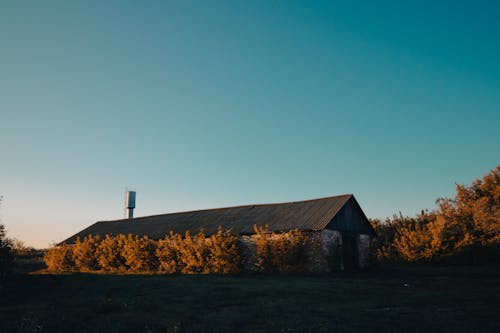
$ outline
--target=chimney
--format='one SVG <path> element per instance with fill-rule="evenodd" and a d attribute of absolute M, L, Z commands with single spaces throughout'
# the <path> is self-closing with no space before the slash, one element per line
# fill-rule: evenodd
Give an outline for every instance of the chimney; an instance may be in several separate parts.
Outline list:
<path fill-rule="evenodd" d="M 127 214 L 127 218 L 130 219 L 134 218 L 133 217 L 133 211 L 135 207 L 136 197 L 136 192 L 134 191 L 127 191 L 126 194 L 125 206 Z"/>

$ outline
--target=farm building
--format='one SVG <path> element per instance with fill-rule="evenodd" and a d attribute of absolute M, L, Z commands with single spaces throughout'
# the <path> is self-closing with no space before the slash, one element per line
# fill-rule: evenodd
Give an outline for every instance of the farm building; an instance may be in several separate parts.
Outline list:
<path fill-rule="evenodd" d="M 215 233 L 220 225 L 224 229 L 231 229 L 232 233 L 239 235 L 241 243 L 250 258 L 254 247 L 254 225 L 261 226 L 268 226 L 270 231 L 277 232 L 298 229 L 304 232 L 307 236 L 307 264 L 310 271 L 325 272 L 341 269 L 353 269 L 366 267 L 369 263 L 370 240 L 375 233 L 368 220 L 352 194 L 343 195 L 296 202 L 250 205 L 175 213 L 109 221 L 101 221 L 92 225 L 62 242 L 66 244 L 73 244 L 78 238 L 82 239 L 88 235 L 103 237 L 107 235 L 131 234 L 141 236 L 147 236 L 152 239 L 161 239 L 171 231 L 183 234 L 188 230 L 193 234 L 203 230 L 207 236 Z M 249 263 L 247 269 L 252 270 L 252 264 Z"/>

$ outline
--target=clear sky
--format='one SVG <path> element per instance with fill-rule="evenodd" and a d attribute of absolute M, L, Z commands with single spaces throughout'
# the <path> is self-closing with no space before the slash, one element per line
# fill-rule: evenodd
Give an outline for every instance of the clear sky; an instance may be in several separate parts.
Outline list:
<path fill-rule="evenodd" d="M 454 183 L 469 183 L 500 163 L 500 1 L 197 1 L 0 1 L 0 195 L 4 195 L 0 215 L 10 235 L 38 247 L 62 240 L 98 220 L 122 218 L 125 187 L 138 190 L 136 216 L 242 204 L 299 200 L 353 192 L 369 217 L 386 217 L 398 212 L 412 216 L 424 208 L 433 208 L 436 197 L 454 195 Z"/>

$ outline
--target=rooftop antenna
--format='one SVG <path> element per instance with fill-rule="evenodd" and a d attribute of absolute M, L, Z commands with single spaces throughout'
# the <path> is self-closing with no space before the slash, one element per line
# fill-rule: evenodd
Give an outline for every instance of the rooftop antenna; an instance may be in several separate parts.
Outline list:
<path fill-rule="evenodd" d="M 136 192 L 134 191 L 130 191 L 126 190 L 125 197 L 125 217 L 129 219 L 133 219 L 133 210 L 135 209 L 136 197 Z"/>

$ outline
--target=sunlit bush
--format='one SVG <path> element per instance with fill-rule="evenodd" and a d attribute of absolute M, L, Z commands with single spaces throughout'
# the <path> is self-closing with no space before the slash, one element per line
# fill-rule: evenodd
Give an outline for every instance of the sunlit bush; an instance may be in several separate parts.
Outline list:
<path fill-rule="evenodd" d="M 205 273 L 228 274 L 240 272 L 240 255 L 238 245 L 238 237 L 234 235 L 229 230 L 223 231 L 220 226 L 217 232 L 209 237 L 206 237 L 202 231 L 193 237 L 188 231 L 183 237 L 179 234 L 171 233 L 163 239 L 159 241 L 156 253 L 158 259 L 160 272 L 167 273 L 175 273 L 179 272 L 189 274 Z"/>
<path fill-rule="evenodd" d="M 85 237 L 82 242 L 79 237 L 73 247 L 73 257 L 75 265 L 75 269 L 82 271 L 91 271 L 100 269 L 97 253 L 98 255 L 97 250 L 101 241 L 99 236 L 94 237 L 90 235 Z"/>
<path fill-rule="evenodd" d="M 254 225 L 257 260 L 257 267 L 259 271 L 266 272 L 297 272 L 305 270 L 305 252 L 306 238 L 303 232 L 299 230 L 293 230 L 279 233 L 269 232 L 268 226 L 261 227 Z"/>
<path fill-rule="evenodd" d="M 47 266 L 48 270 L 55 272 L 63 272 L 74 271 L 76 268 L 75 263 L 73 257 L 73 246 L 67 245 L 60 245 L 58 246 L 54 246 L 49 249 L 45 255 L 44 260 Z"/>
<path fill-rule="evenodd" d="M 193 237 L 188 230 L 182 240 L 178 245 L 177 251 L 179 251 L 179 261 L 182 273 L 189 274 L 205 274 L 210 273 L 209 257 L 210 251 L 204 232 L 201 231 Z"/>
<path fill-rule="evenodd" d="M 158 242 L 152 240 L 145 236 L 140 238 L 138 236 L 128 235 L 124 243 L 122 255 L 125 260 L 125 263 L 129 270 L 134 271 L 153 271 L 157 269 L 158 265 L 158 260 L 155 254 Z"/>
<path fill-rule="evenodd" d="M 102 240 L 98 237 L 87 236 L 83 241 L 78 239 L 74 245 L 62 245 L 51 248 L 46 256 L 46 261 L 49 271 L 91 271 L 98 270 L 120 272 L 148 272 L 198 274 L 233 274 L 241 271 L 244 257 L 242 250 L 239 246 L 239 237 L 228 230 L 224 231 L 220 226 L 217 232 L 207 237 L 202 230 L 193 236 L 187 231 L 184 236 L 172 232 L 163 239 L 158 241 L 143 237 L 128 235 L 107 236 Z M 256 228 L 256 244 L 259 270 L 265 272 L 295 272 L 304 270 L 304 248 L 307 239 L 302 232 L 296 230 L 280 233 L 271 233 L 265 228 Z"/>
<path fill-rule="evenodd" d="M 241 257 L 238 245 L 238 238 L 236 235 L 232 234 L 230 230 L 223 231 L 221 227 L 219 227 L 216 233 L 212 235 L 207 239 L 209 252 L 209 260 L 208 258 L 209 269 L 211 273 L 224 274 L 233 274 L 239 272 L 241 268 Z"/>
<path fill-rule="evenodd" d="M 500 165 L 480 179 L 476 179 L 470 186 L 456 185 L 456 194 L 454 198 L 442 198 L 437 200 L 438 208 L 430 212 L 424 211 L 414 218 L 400 216 L 396 216 L 383 222 L 376 220 L 372 221 L 378 235 L 373 243 L 375 259 L 380 262 L 402 261 L 407 262 L 429 262 L 476 263 L 500 261 Z"/>
<path fill-rule="evenodd" d="M 107 235 L 100 243 L 97 249 L 97 256 L 99 265 L 102 270 L 109 271 L 125 271 L 127 268 L 126 264 L 126 260 L 124 256 L 124 249 L 127 238 L 123 235 L 120 235 L 112 237 Z"/>
<path fill-rule="evenodd" d="M 180 245 L 183 241 L 181 234 L 175 234 L 172 232 L 163 239 L 158 241 L 156 252 L 156 256 L 158 261 L 158 268 L 160 272 L 169 274 L 176 273 L 181 271 L 180 262 L 180 254 L 179 250 Z"/>

